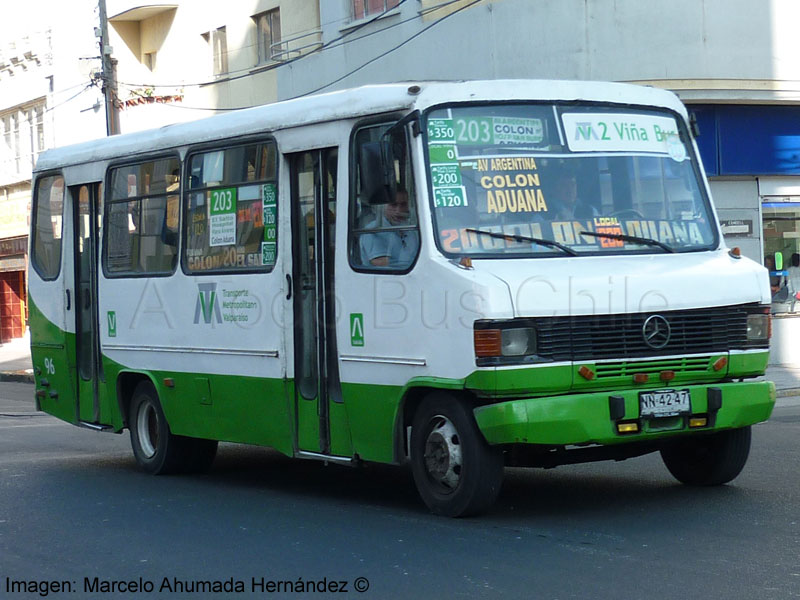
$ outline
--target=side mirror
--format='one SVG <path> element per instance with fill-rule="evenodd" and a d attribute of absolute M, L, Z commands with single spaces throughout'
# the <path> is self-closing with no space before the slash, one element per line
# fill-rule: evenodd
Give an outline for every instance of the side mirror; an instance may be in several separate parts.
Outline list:
<path fill-rule="evenodd" d="M 775 270 L 778 271 L 782 271 L 783 269 L 783 257 L 782 252 L 777 252 L 774 254 Z"/>
<path fill-rule="evenodd" d="M 385 144 L 378 142 L 367 142 L 360 147 L 359 164 L 361 191 L 362 198 L 369 205 L 389 204 L 391 197 L 391 178 L 386 177 L 387 172 L 385 155 L 386 151 Z"/>

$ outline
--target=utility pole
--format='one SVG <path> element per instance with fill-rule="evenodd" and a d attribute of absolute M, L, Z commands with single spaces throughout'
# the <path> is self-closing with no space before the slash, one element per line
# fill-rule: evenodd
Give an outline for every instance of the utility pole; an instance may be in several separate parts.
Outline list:
<path fill-rule="evenodd" d="M 108 27 L 106 7 L 106 0 L 99 0 L 100 34 L 100 49 L 102 65 L 102 89 L 105 99 L 106 123 L 107 135 L 115 135 L 120 133 L 117 83 L 116 72 L 117 60 L 110 57 L 113 50 L 108 43 Z"/>

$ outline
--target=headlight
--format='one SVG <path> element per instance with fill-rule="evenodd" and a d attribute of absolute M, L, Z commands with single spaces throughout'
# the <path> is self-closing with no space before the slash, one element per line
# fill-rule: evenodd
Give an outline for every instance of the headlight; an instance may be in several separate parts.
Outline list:
<path fill-rule="evenodd" d="M 514 328 L 512 329 L 505 329 L 501 330 L 501 352 L 502 356 L 522 356 L 536 353 L 536 333 L 534 328 Z"/>
<path fill-rule="evenodd" d="M 537 351 L 537 336 L 535 327 L 513 327 L 511 322 L 488 324 L 474 330 L 474 345 L 475 353 L 479 365 L 504 364 L 506 357 L 510 360 L 509 364 L 517 363 L 519 359 L 536 355 Z"/>
<path fill-rule="evenodd" d="M 771 331 L 770 314 L 751 314 L 747 316 L 747 341 L 761 341 L 768 340 L 771 335 Z"/>

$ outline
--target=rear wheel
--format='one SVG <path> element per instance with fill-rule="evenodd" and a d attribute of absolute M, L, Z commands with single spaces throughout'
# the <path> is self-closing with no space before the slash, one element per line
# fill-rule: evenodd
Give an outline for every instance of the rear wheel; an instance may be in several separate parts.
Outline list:
<path fill-rule="evenodd" d="M 667 468 L 676 479 L 687 485 L 706 486 L 725 484 L 737 477 L 742 470 L 748 458 L 751 441 L 751 427 L 723 431 L 718 433 L 675 441 L 661 450 L 661 456 Z"/>
<path fill-rule="evenodd" d="M 181 472 L 201 472 L 209 469 L 215 457 L 217 448 L 217 441 L 191 438 L 172 434 L 160 404 L 157 393 L 151 382 L 143 381 L 136 388 L 131 402 L 129 420 L 130 436 L 133 452 L 138 464 L 146 471 L 153 474 L 167 474 Z"/>
<path fill-rule="evenodd" d="M 454 517 L 474 515 L 487 510 L 496 499 L 501 487 L 503 475 L 503 456 L 501 451 L 488 445 L 477 426 L 471 410 L 451 394 L 444 393 L 434 393 L 425 400 L 419 408 L 414 418 L 411 437 L 411 461 L 413 474 L 418 491 L 424 502 L 434 514 Z"/>

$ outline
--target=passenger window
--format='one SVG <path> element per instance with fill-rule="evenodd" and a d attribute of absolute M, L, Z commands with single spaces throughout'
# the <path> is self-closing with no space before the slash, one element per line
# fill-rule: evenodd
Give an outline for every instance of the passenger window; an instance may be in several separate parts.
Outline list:
<path fill-rule="evenodd" d="M 356 134 L 354 140 L 354 167 L 351 203 L 350 263 L 355 269 L 383 272 L 407 272 L 418 256 L 420 241 L 415 190 L 410 153 L 404 128 L 394 128 L 386 135 L 389 125 L 362 128 Z M 375 177 L 376 170 L 386 171 L 388 175 L 379 179 Z M 367 187 L 369 180 L 380 183 L 376 186 Z M 387 178 L 391 185 L 385 185 Z"/>
<path fill-rule="evenodd" d="M 183 260 L 184 269 L 190 273 L 208 273 L 224 271 L 247 272 L 252 271 L 265 272 L 273 269 L 277 256 L 277 152 L 273 142 L 265 142 L 193 154 L 189 160 L 190 183 L 187 187 L 185 237 L 186 241 Z"/>
<path fill-rule="evenodd" d="M 32 260 L 35 269 L 44 280 L 54 279 L 59 275 L 62 247 L 62 222 L 64 195 L 64 179 L 59 176 L 50 176 L 41 178 L 37 181 L 33 212 L 34 214 Z"/>
<path fill-rule="evenodd" d="M 110 169 L 110 186 L 105 218 L 107 237 L 104 246 L 104 264 L 107 275 L 151 275 L 173 273 L 177 257 L 180 172 L 180 161 L 176 158 L 170 158 Z"/>

